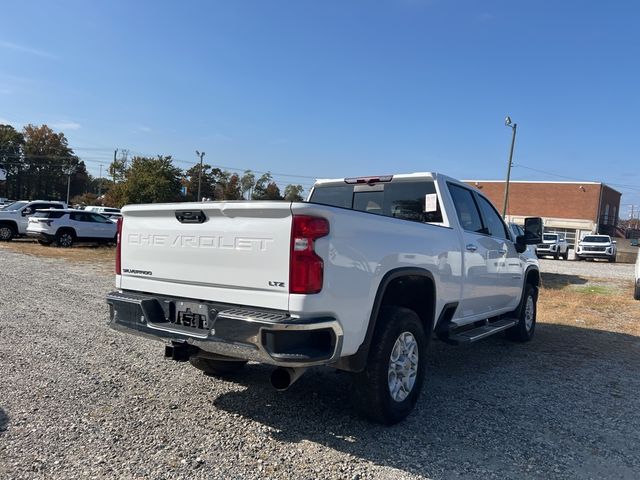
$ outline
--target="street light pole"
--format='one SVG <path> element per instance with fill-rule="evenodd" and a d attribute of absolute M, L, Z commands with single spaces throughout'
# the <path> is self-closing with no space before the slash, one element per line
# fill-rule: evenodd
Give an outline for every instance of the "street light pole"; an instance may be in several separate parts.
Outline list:
<path fill-rule="evenodd" d="M 505 188 L 503 208 L 503 218 L 507 219 L 506 218 L 508 202 L 509 189 L 511 168 L 512 168 L 512 161 L 514 149 L 517 127 L 517 123 L 512 123 L 511 119 L 508 115 L 505 119 L 505 126 L 512 128 L 512 137 L 509 156 Z"/>
<path fill-rule="evenodd" d="M 66 201 L 67 207 L 69 203 L 70 191 L 70 180 L 71 176 L 75 170 L 75 168 L 71 166 L 68 166 L 65 172 L 68 177 L 67 190 Z"/>
<path fill-rule="evenodd" d="M 201 188 L 202 178 L 203 162 L 203 158 L 205 154 L 205 152 L 200 152 L 196 149 L 196 154 L 199 156 L 200 160 L 200 164 L 198 180 L 198 188 L 197 201 L 201 201 Z"/>

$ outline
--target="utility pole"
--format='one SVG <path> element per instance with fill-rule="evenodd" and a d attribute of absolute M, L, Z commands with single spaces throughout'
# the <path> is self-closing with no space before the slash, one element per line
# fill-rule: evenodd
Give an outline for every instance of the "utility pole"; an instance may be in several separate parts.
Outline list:
<path fill-rule="evenodd" d="M 507 174 L 506 178 L 504 199 L 503 208 L 503 218 L 507 219 L 506 218 L 508 202 L 509 187 L 510 181 L 510 176 L 512 165 L 512 161 L 513 155 L 516 136 L 517 124 L 512 122 L 510 116 L 505 117 L 505 126 L 512 128 L 512 137 L 510 150 L 508 164 Z"/>
<path fill-rule="evenodd" d="M 205 152 L 200 152 L 196 149 L 196 155 L 199 156 L 200 162 L 199 174 L 198 179 L 198 189 L 197 200 L 199 203 L 202 199 L 201 194 L 202 170 L 203 172 L 203 158 L 205 154 Z"/>
<path fill-rule="evenodd" d="M 115 149 L 114 152 L 112 167 L 113 182 L 115 186 L 116 180 L 116 162 L 118 149 Z"/>
<path fill-rule="evenodd" d="M 98 183 L 98 200 L 101 196 L 102 192 L 102 169 L 103 165 L 101 163 L 100 166 L 100 171 Z"/>
<path fill-rule="evenodd" d="M 75 170 L 75 167 L 70 166 L 68 167 L 67 167 L 64 173 L 68 176 L 67 190 L 66 201 L 67 206 L 69 205 L 70 187 L 70 180 L 71 176 Z"/>

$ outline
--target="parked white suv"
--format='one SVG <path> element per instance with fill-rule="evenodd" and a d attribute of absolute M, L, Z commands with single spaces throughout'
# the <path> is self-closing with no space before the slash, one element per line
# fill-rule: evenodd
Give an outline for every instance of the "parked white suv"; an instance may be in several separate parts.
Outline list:
<path fill-rule="evenodd" d="M 547 256 L 552 256 L 556 259 L 562 258 L 567 261 L 568 255 L 569 245 L 563 234 L 545 233 L 543 236 L 543 243 L 536 245 L 536 253 L 538 257 Z"/>
<path fill-rule="evenodd" d="M 28 223 L 28 217 L 32 215 L 38 210 L 49 209 L 54 208 L 63 209 L 67 207 L 66 203 L 58 201 L 46 201 L 38 200 L 36 201 L 18 201 L 6 206 L 0 210 L 0 241 L 9 241 L 16 237 L 26 235 Z"/>
<path fill-rule="evenodd" d="M 611 239 L 611 237 L 607 235 L 586 235 L 579 243 L 577 247 L 575 256 L 576 260 L 589 259 L 594 259 L 598 258 L 605 259 L 612 263 L 616 262 L 617 250 L 616 241 Z"/>
<path fill-rule="evenodd" d="M 35 215 L 29 218 L 29 224 L 27 228 L 27 235 L 37 239 L 40 244 L 47 245 L 54 243 L 61 247 L 71 247 L 75 241 L 83 242 L 116 243 L 117 224 L 105 217 L 97 213 L 68 209 L 50 210 L 38 211 Z"/>

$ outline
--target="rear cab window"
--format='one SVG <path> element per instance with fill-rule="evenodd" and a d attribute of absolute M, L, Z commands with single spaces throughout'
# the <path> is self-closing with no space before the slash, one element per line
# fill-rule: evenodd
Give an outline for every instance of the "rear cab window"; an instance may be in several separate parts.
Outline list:
<path fill-rule="evenodd" d="M 437 194 L 434 181 L 429 179 L 421 179 L 419 180 L 399 180 L 367 183 L 319 184 L 315 186 L 309 199 L 310 203 L 319 204 L 348 209 L 415 222 L 441 224 L 443 219 L 438 199 L 434 211 L 427 211 L 427 195 Z"/>

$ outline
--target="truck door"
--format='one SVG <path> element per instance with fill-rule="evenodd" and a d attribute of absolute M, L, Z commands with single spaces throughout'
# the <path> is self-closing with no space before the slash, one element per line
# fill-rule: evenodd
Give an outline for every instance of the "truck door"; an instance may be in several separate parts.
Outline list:
<path fill-rule="evenodd" d="M 462 277 L 463 285 L 461 301 L 456 315 L 464 318 L 483 314 L 490 311 L 495 303 L 494 297 L 494 288 L 497 282 L 497 275 L 494 269 L 488 269 L 488 259 L 496 255 L 497 245 L 485 232 L 485 227 L 473 192 L 469 189 L 457 184 L 449 184 L 449 189 L 456 211 L 462 232 Z"/>
<path fill-rule="evenodd" d="M 485 239 L 486 245 L 491 245 L 487 260 L 487 267 L 490 273 L 494 273 L 496 282 L 492 297 L 494 303 L 490 307 L 493 311 L 506 308 L 515 308 L 520 297 L 523 279 L 523 264 L 508 231 L 507 227 L 493 205 L 483 196 L 474 193 L 481 213 L 484 227 L 489 239 Z"/>

